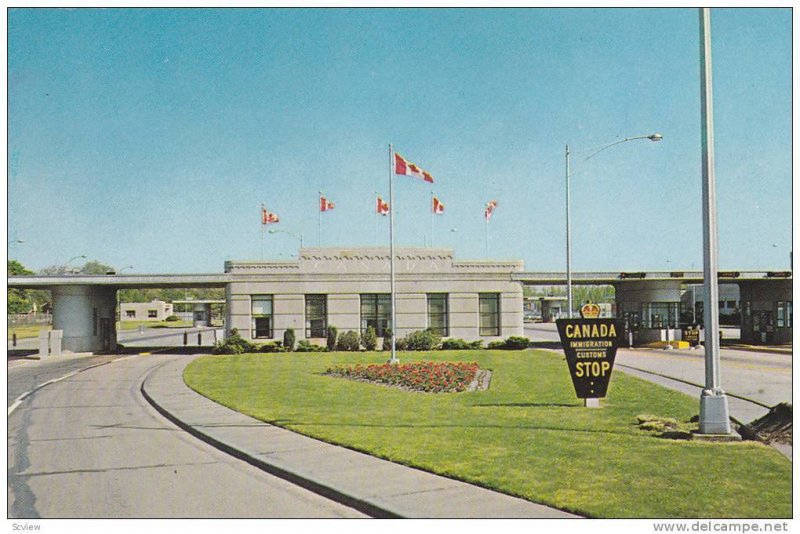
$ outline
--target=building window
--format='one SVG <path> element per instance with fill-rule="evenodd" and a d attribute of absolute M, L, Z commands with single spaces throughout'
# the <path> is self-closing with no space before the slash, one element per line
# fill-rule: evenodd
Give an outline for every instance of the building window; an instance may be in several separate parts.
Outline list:
<path fill-rule="evenodd" d="M 786 327 L 788 328 L 792 328 L 792 301 L 787 301 L 786 304 Z"/>
<path fill-rule="evenodd" d="M 361 294 L 361 334 L 365 333 L 370 326 L 375 330 L 377 337 L 384 337 L 386 329 L 391 328 L 391 298 L 390 294 Z"/>
<path fill-rule="evenodd" d="M 157 318 L 157 310 L 151 309 L 149 309 L 148 312 L 148 318 Z"/>
<path fill-rule="evenodd" d="M 327 336 L 327 295 L 305 295 L 305 338 L 323 338 Z"/>
<path fill-rule="evenodd" d="M 679 323 L 679 312 L 680 302 L 646 302 L 641 305 L 642 326 L 645 328 L 657 329 L 668 328 L 676 328 Z"/>
<path fill-rule="evenodd" d="M 136 311 L 134 310 L 126 310 L 126 317 L 129 318 L 135 318 L 136 316 Z"/>
<path fill-rule="evenodd" d="M 777 317 L 776 326 L 779 328 L 783 328 L 785 325 L 785 319 L 784 321 L 785 314 L 784 301 L 777 301 Z"/>
<path fill-rule="evenodd" d="M 448 323 L 448 294 L 427 294 L 428 327 L 434 332 L 443 337 L 449 336 Z"/>
<path fill-rule="evenodd" d="M 726 301 L 726 307 L 730 309 L 735 309 L 737 306 L 737 301 L 733 300 L 728 300 L 730 301 Z"/>
<path fill-rule="evenodd" d="M 273 295 L 253 295 L 251 298 L 251 325 L 252 331 L 251 336 L 253 339 L 260 338 L 273 338 Z"/>
<path fill-rule="evenodd" d="M 500 336 L 500 294 L 479 294 L 479 336 Z"/>

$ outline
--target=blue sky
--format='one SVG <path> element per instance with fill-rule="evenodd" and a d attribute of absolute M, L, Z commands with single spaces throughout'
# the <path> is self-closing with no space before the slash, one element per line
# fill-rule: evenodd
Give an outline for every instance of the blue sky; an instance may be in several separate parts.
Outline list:
<path fill-rule="evenodd" d="M 490 223 L 490 258 L 524 260 L 528 270 L 565 270 L 564 147 L 572 146 L 573 270 L 702 269 L 699 43 L 697 9 L 337 9 L 10 9 L 8 13 L 8 237 L 26 242 L 11 245 L 9 255 L 34 270 L 82 255 L 134 272 L 221 272 L 224 260 L 261 258 L 260 202 L 281 217 L 280 229 L 303 234 L 307 246 L 317 246 L 318 190 L 337 205 L 323 216 L 322 246 L 372 246 L 375 242 L 374 192 L 388 196 L 388 144 L 435 176 L 434 190 L 447 208 L 435 221 L 434 244 L 453 248 L 459 259 L 485 258 L 483 205 L 494 198 L 499 205 Z M 791 9 L 713 9 L 712 18 L 720 269 L 788 269 L 792 234 L 791 123 Z M 395 182 L 397 245 L 423 246 L 430 233 L 430 185 L 400 175 Z M 265 235 L 264 257 L 288 260 L 297 250 L 297 240 L 286 234 Z M 585 160 L 592 147 L 655 131 L 665 136 L 661 143 L 639 140 L 621 144 Z M 388 219 L 378 220 L 381 244 L 388 246 Z"/>

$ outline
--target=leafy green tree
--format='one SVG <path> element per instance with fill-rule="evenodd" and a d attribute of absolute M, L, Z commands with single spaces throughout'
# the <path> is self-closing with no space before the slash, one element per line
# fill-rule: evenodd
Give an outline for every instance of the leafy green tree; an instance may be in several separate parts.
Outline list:
<path fill-rule="evenodd" d="M 7 295 L 8 299 L 7 306 L 7 314 L 20 314 L 29 312 L 32 306 L 29 291 L 16 289 L 8 289 Z M 15 260 L 8 260 L 7 263 L 8 276 L 19 275 L 34 274 L 33 272 L 25 268 L 22 264 Z"/>

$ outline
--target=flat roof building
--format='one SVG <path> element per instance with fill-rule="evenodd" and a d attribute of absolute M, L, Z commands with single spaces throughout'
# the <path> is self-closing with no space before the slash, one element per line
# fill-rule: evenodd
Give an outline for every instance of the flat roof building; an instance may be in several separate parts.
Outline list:
<path fill-rule="evenodd" d="M 228 330 L 236 328 L 243 337 L 255 340 L 281 339 L 288 328 L 294 329 L 297 338 L 322 341 L 328 326 L 334 326 L 341 332 L 351 330 L 363 334 L 371 325 L 380 338 L 391 325 L 390 271 L 389 250 L 385 248 L 303 248 L 295 261 L 227 261 L 224 272 L 234 275 L 226 290 Z M 395 252 L 397 338 L 431 327 L 444 337 L 489 341 L 523 335 L 522 285 L 512 279 L 511 274 L 523 270 L 523 261 L 457 261 L 450 249 L 398 248 Z"/>

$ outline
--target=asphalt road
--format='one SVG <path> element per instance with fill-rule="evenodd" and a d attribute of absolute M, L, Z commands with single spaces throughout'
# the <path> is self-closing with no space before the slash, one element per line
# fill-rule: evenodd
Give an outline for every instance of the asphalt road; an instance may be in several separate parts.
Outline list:
<path fill-rule="evenodd" d="M 792 355 L 787 353 L 777 354 L 720 348 L 722 387 L 729 396 L 729 407 L 731 415 L 741 422 L 748 423 L 768 412 L 768 408 L 782 402 L 792 402 Z M 625 372 L 699 398 L 705 379 L 705 364 L 703 348 L 676 350 L 648 349 L 619 349 L 615 361 L 615 370 Z M 559 337 L 554 323 L 534 323 L 525 325 L 525 334 L 534 341 L 557 342 Z M 732 329 L 724 335 L 728 337 L 734 333 Z"/>
<path fill-rule="evenodd" d="M 139 387 L 147 372 L 175 355 L 130 356 L 81 372 L 37 390 L 23 401 L 8 417 L 8 518 L 200 518 L 361 517 L 360 513 L 265 473 L 225 454 L 192 437 L 164 419 L 142 398 Z M 28 365 L 12 365 L 8 371 L 8 382 L 17 390 L 29 387 L 32 381 L 43 379 L 57 372 L 96 362 L 88 358 L 75 358 L 70 363 L 32 362 Z"/>

